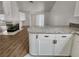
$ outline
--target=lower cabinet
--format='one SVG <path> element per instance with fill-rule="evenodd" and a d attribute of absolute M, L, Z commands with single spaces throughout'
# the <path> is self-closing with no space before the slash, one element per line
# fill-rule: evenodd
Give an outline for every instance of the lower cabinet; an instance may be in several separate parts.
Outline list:
<path fill-rule="evenodd" d="M 51 39 L 41 39 L 40 37 L 39 41 L 39 45 L 38 43 L 39 47 L 39 53 L 38 51 L 39 55 L 54 55 L 54 47 L 53 40 Z"/>
<path fill-rule="evenodd" d="M 72 40 L 71 38 L 72 34 L 56 34 L 56 37 L 57 43 L 53 45 L 55 45 L 54 50 L 55 53 L 53 54 L 56 56 L 70 56 L 71 54 L 71 52 Z"/>
<path fill-rule="evenodd" d="M 30 39 L 30 46 L 31 44 L 30 49 L 30 54 L 34 55 L 45 56 L 70 56 L 71 51 L 71 47 L 72 39 L 71 38 L 72 34 L 31 34 L 31 32 L 29 36 L 31 36 Z"/>
<path fill-rule="evenodd" d="M 73 38 L 74 40 L 73 41 L 72 52 L 71 56 L 74 57 L 79 57 L 79 34 L 75 34 Z"/>

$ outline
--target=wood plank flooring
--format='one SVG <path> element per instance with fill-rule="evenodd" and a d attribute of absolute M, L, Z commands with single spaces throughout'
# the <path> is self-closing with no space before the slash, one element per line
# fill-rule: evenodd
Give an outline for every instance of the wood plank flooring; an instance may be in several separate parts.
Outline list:
<path fill-rule="evenodd" d="M 8 35 L 10 36 L 6 35 L 0 35 L 0 57 L 20 57 L 24 56 L 28 53 L 29 49 L 28 50 L 29 46 L 29 39 L 28 41 L 29 37 L 28 39 L 29 36 L 28 35 L 27 28 L 24 27 L 24 29 L 16 34 L 17 35 Z"/>

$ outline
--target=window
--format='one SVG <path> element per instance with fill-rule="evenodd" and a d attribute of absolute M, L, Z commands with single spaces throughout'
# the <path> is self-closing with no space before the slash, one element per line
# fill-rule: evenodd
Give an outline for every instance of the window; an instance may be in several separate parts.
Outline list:
<path fill-rule="evenodd" d="M 44 14 L 39 14 L 41 15 L 36 15 L 36 26 L 44 26 Z"/>

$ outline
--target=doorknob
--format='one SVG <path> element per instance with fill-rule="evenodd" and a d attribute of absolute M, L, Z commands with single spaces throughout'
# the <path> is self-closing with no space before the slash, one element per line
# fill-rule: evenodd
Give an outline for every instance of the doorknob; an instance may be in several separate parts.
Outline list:
<path fill-rule="evenodd" d="M 53 40 L 53 44 L 57 44 L 57 40 Z"/>

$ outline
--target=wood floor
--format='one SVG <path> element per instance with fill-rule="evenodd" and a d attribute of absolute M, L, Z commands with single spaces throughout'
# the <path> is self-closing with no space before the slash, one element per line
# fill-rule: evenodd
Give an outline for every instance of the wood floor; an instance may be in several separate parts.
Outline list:
<path fill-rule="evenodd" d="M 28 38 L 29 36 L 28 35 L 27 28 L 24 27 L 24 29 L 16 34 L 17 35 L 0 35 L 0 57 L 20 57 L 25 56 L 28 52 L 29 48 L 28 50 L 29 46 L 29 42 Z"/>

